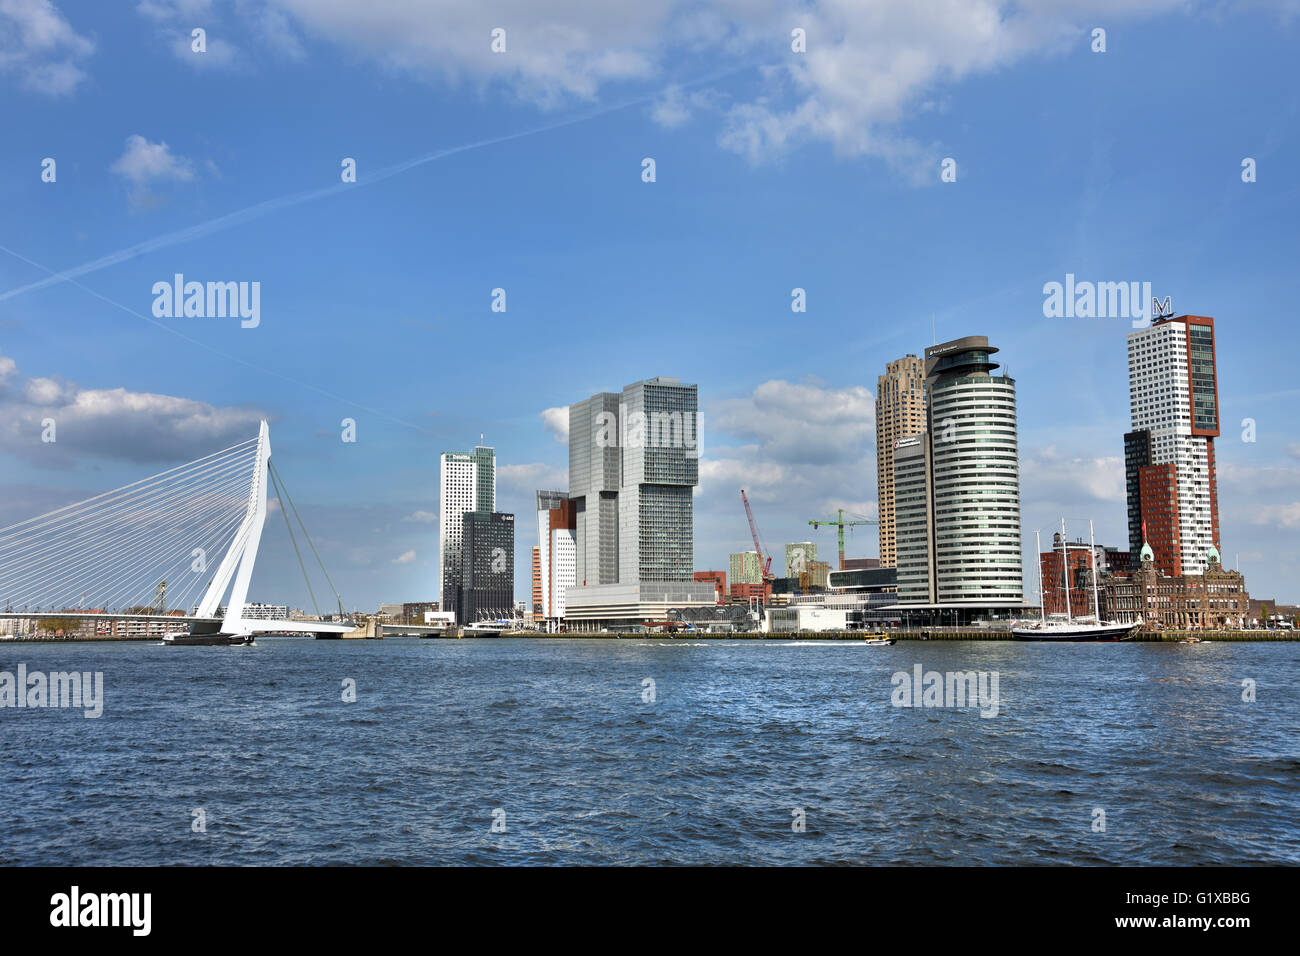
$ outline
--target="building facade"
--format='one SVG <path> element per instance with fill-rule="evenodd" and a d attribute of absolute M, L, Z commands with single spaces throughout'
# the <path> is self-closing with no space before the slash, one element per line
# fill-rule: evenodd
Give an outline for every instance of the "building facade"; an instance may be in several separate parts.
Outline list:
<path fill-rule="evenodd" d="M 1220 547 L 1219 518 L 1214 440 L 1220 433 L 1213 317 L 1186 315 L 1157 319 L 1150 327 L 1128 333 L 1128 360 L 1132 430 L 1124 436 L 1130 551 L 1137 552 L 1144 543 L 1151 546 L 1155 567 L 1167 575 L 1199 574 L 1205 570 L 1207 553 Z"/>
<path fill-rule="evenodd" d="M 785 553 L 786 565 L 785 576 L 791 578 L 797 578 L 809 569 L 809 563 L 817 559 L 816 543 L 811 541 L 789 543 L 785 547 Z"/>
<path fill-rule="evenodd" d="M 925 370 L 923 361 L 910 354 L 887 364 L 885 374 L 878 376 L 876 402 L 876 430 L 879 551 L 881 566 L 893 568 L 896 564 L 896 532 L 894 451 L 898 441 L 921 434 L 926 428 L 926 409 Z"/>
<path fill-rule="evenodd" d="M 647 581 L 676 581 L 690 583 L 693 570 L 693 489 L 698 483 L 698 390 L 696 385 L 684 385 L 677 378 L 657 377 L 628 385 L 619 393 L 601 393 L 569 407 L 570 482 L 569 497 L 576 503 L 576 574 L 580 586 Z"/>
<path fill-rule="evenodd" d="M 693 573 L 693 582 L 708 582 L 714 585 L 716 600 L 716 604 L 724 604 L 727 594 L 727 571 L 698 571 Z"/>
<path fill-rule="evenodd" d="M 468 454 L 446 452 L 441 455 L 440 484 L 439 564 L 441 580 L 440 600 L 442 610 L 456 612 L 461 587 L 463 514 L 474 511 L 490 513 L 495 511 L 495 454 L 492 448 L 480 445 Z"/>
<path fill-rule="evenodd" d="M 1209 549 L 1203 560 L 1205 570 L 1200 573 L 1168 575 L 1156 565 L 1153 549 L 1145 548 L 1139 571 L 1102 574 L 1106 600 L 1105 615 L 1118 622 L 1142 621 L 1146 626 L 1172 630 L 1191 629 L 1232 629 L 1244 626 L 1251 621 L 1251 602 L 1241 571 L 1222 569 L 1216 548 Z"/>
<path fill-rule="evenodd" d="M 545 621 L 549 630 L 557 630 L 565 615 L 567 591 L 575 584 L 576 569 L 577 515 L 575 503 L 566 493 L 557 491 L 538 491 L 536 495 L 539 545 L 540 606 L 539 619 Z"/>
<path fill-rule="evenodd" d="M 970 336 L 926 348 L 927 421 L 924 434 L 898 440 L 894 452 L 894 487 L 899 602 L 994 608 L 1021 606 L 1023 598 L 1016 393 L 1014 379 L 994 372 L 1000 365 L 991 358 L 996 351 L 984 336 Z"/>
<path fill-rule="evenodd" d="M 759 562 L 757 551 L 750 550 L 736 553 L 731 553 L 729 557 L 729 577 L 732 587 L 741 584 L 762 584 L 761 566 Z"/>
<path fill-rule="evenodd" d="M 514 612 L 514 567 L 515 523 L 513 514 L 492 512 L 470 511 L 462 516 L 461 568 L 457 606 L 455 611 L 458 624 L 512 617 Z"/>

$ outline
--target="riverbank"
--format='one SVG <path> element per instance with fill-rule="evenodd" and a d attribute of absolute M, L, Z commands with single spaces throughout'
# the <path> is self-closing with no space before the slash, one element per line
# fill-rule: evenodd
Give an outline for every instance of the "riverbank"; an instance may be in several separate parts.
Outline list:
<path fill-rule="evenodd" d="M 638 640 L 661 638 L 677 640 L 820 640 L 862 641 L 866 635 L 863 631 L 706 633 L 697 631 L 672 634 L 623 632 L 615 633 L 567 633 L 551 634 L 528 631 L 503 632 L 502 637 L 533 638 Z M 1287 642 L 1300 641 L 1300 634 L 1294 631 L 1245 631 L 1181 631 L 1139 632 L 1129 639 L 1134 642 L 1175 643 L 1194 637 L 1204 641 Z M 926 630 L 892 630 L 880 632 L 900 640 L 997 641 L 1017 640 L 1008 632 L 984 629 L 930 629 Z"/>
<path fill-rule="evenodd" d="M 793 632 L 747 632 L 725 633 L 681 632 L 675 634 L 622 632 L 610 633 L 507 631 L 499 636 L 506 638 L 599 640 L 634 640 L 657 639 L 727 641 L 764 640 L 795 641 L 862 641 L 866 635 L 861 631 Z M 1194 637 L 1202 641 L 1257 642 L 1300 642 L 1300 631 L 1181 631 L 1139 632 L 1129 639 L 1133 642 L 1156 643 L 1175 643 Z M 885 633 L 900 640 L 981 641 L 1015 641 L 1010 632 L 981 629 L 944 629 L 940 630 L 892 630 Z M 0 642 L 0 647 L 12 644 L 101 643 L 159 643 L 159 637 L 62 637 L 18 637 Z M 424 639 L 444 640 L 458 638 L 455 631 L 439 635 L 426 635 Z M 411 637 L 416 635 L 388 635 L 387 639 Z"/>

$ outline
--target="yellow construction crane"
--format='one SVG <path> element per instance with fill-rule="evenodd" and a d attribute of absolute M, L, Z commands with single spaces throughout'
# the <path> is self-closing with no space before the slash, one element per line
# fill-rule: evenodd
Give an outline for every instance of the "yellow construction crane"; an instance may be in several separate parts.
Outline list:
<path fill-rule="evenodd" d="M 877 520 L 860 516 L 851 516 L 851 520 L 845 520 L 843 508 L 838 510 L 836 518 L 810 520 L 809 524 L 816 529 L 823 525 L 838 527 L 839 570 L 843 571 L 845 567 L 845 557 L 844 530 L 846 526 L 851 527 L 859 525 L 878 524 Z"/>

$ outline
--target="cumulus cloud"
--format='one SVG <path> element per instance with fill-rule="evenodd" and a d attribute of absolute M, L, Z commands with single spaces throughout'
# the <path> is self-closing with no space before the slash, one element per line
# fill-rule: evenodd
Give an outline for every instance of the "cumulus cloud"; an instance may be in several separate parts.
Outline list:
<path fill-rule="evenodd" d="M 59 378 L 23 377 L 12 359 L 0 356 L 0 382 L 8 383 L 0 395 L 0 450 L 50 467 L 67 467 L 84 457 L 142 463 L 179 462 L 200 457 L 254 436 L 264 413 L 248 407 L 222 407 L 182 397 L 131 391 L 124 388 L 88 389 Z M 42 442 L 46 419 L 54 422 L 55 442 Z"/>
<path fill-rule="evenodd" d="M 414 562 L 416 558 L 416 552 L 413 550 L 407 550 L 398 556 L 392 559 L 391 563 L 396 564 L 406 564 Z"/>
<path fill-rule="evenodd" d="M 666 128 L 680 126 L 702 107 L 723 111 L 718 143 L 758 164 L 776 158 L 795 145 L 812 141 L 830 144 L 838 155 L 879 157 L 917 180 L 931 181 L 941 145 L 914 141 L 903 128 L 910 117 L 944 102 L 948 87 L 970 77 L 993 73 L 1031 58 L 1086 49 L 1090 29 L 1103 19 L 1109 26 L 1185 9 L 1185 0 L 1021 0 L 1013 4 L 992 0 L 937 4 L 898 0 L 647 0 L 634 4 L 611 4 L 597 0 L 561 0 L 545 4 L 522 0 L 469 3 L 459 0 L 268 0 L 267 8 L 287 13 L 304 31 L 364 55 L 387 68 L 412 72 L 446 84 L 505 85 L 518 97 L 546 108 L 595 98 L 603 88 L 632 81 L 665 86 L 650 108 L 653 121 Z M 699 62 L 722 72 L 744 72 L 757 77 L 759 87 L 724 110 L 714 81 L 681 84 L 682 64 Z M 506 53 L 493 53 L 490 33 L 496 26 L 506 29 Z M 806 53 L 791 51 L 791 28 L 796 25 L 806 32 Z"/>
<path fill-rule="evenodd" d="M 1033 489 L 1035 496 L 1047 501 L 1068 503 L 1082 501 L 1122 503 L 1126 500 L 1125 468 L 1123 458 L 1115 456 L 1083 457 L 1064 453 L 1054 444 L 1039 450 L 1021 448 L 1021 489 Z"/>
<path fill-rule="evenodd" d="M 138 187 L 159 180 L 191 181 L 194 177 L 194 166 L 190 160 L 173 154 L 166 142 L 151 143 L 142 135 L 135 134 L 128 136 L 123 154 L 110 166 L 110 170 Z"/>
<path fill-rule="evenodd" d="M 799 384 L 780 380 L 772 380 L 759 385 L 750 395 L 722 401 L 710 406 L 705 421 L 710 430 L 717 429 L 737 439 L 757 444 L 766 460 L 797 465 L 822 464 L 853 461 L 874 447 L 875 399 L 871 391 L 862 385 L 833 389 L 810 381 Z"/>
<path fill-rule="evenodd" d="M 436 513 L 425 510 L 418 510 L 402 519 L 404 522 L 425 523 L 437 523 L 439 519 Z"/>
<path fill-rule="evenodd" d="M 54 4 L 48 0 L 0 0 L 0 74 L 14 74 L 24 89 L 56 97 L 71 94 L 86 78 L 84 63 L 94 51 L 95 45 L 90 39 L 77 33 Z"/>
<path fill-rule="evenodd" d="M 561 406 L 546 409 L 540 413 L 540 417 L 546 430 L 559 442 L 567 444 L 569 432 L 568 406 Z"/>

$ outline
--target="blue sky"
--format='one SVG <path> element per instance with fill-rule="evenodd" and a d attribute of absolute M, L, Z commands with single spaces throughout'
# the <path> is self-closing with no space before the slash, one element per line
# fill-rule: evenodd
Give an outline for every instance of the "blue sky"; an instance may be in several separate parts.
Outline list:
<path fill-rule="evenodd" d="M 501 465 L 497 506 L 518 513 L 517 596 L 526 594 L 534 489 L 567 486 L 567 450 L 549 409 L 656 374 L 699 384 L 705 458 L 696 503 L 696 567 L 725 569 L 728 552 L 750 547 L 738 489 L 746 487 L 768 546 L 811 537 L 830 555 L 835 536 L 805 523 L 836 508 L 875 513 L 874 387 L 886 362 L 939 340 L 986 333 L 1019 386 L 1025 541 L 1064 515 L 1096 518 L 1099 541 L 1126 545 L 1121 438 L 1128 425 L 1124 319 L 1044 319 L 1043 284 L 1071 274 L 1094 281 L 1146 281 L 1178 311 L 1216 317 L 1223 435 L 1217 443 L 1224 557 L 1239 558 L 1253 596 L 1300 601 L 1300 428 L 1295 418 L 1293 279 L 1298 252 L 1296 3 L 785 4 L 774 2 L 600 4 L 297 0 L 0 3 L 0 415 L 0 525 L 100 492 L 250 436 L 268 416 L 276 461 L 347 603 L 360 607 L 436 596 L 438 453 L 469 449 L 483 433 Z M 248 330 L 232 319 L 152 318 L 154 282 L 186 279 L 261 282 L 261 325 Z M 307 598 L 281 524 L 269 524 L 252 596 L 304 605 Z M 49 276 L 264 203 L 265 208 L 42 288 L 25 288 Z M 875 555 L 875 529 L 858 529 L 849 553 Z M 59 442 L 40 443 L 41 418 L 60 422 Z M 380 170 L 480 142 L 385 177 Z M 358 183 L 340 183 L 342 158 L 356 158 Z M 942 158 L 957 160 L 957 182 L 939 182 Z M 790 312 L 792 288 L 807 290 L 807 313 Z M 807 31 L 807 53 L 790 51 L 793 27 Z M 340 441 L 342 418 L 356 419 L 357 442 Z M 207 52 L 191 51 L 192 28 L 206 29 Z M 1256 160 L 1257 182 L 1241 182 L 1242 158 Z M 506 53 L 489 50 L 496 26 L 506 28 Z M 642 158 L 655 158 L 657 181 L 641 181 Z M 1106 29 L 1106 52 L 1091 51 L 1093 27 Z M 1256 442 L 1241 441 L 1241 419 L 1255 419 Z M 507 312 L 489 309 L 496 287 L 506 289 Z M 56 182 L 41 181 L 43 158 L 56 160 Z"/>

